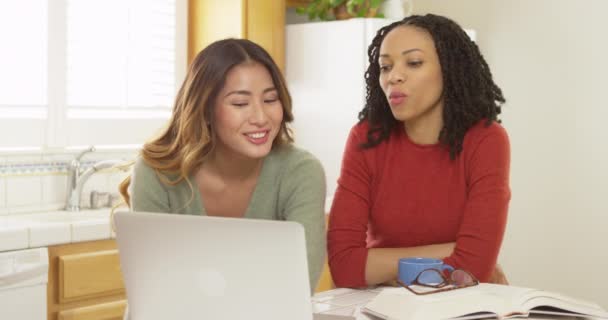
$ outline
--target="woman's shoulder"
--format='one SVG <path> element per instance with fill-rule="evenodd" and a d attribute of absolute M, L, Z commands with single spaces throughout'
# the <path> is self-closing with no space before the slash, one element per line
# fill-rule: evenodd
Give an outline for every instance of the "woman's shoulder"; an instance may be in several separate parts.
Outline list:
<path fill-rule="evenodd" d="M 489 154 L 496 153 L 503 153 L 502 151 L 511 149 L 508 135 L 506 130 L 498 121 L 488 121 L 484 119 L 477 123 L 467 131 L 463 143 L 463 151 L 467 154 L 472 155 L 481 150 L 485 153 Z"/>
<path fill-rule="evenodd" d="M 140 155 L 138 155 L 135 160 L 134 163 L 133 169 L 134 175 L 142 177 L 145 176 L 153 176 L 155 175 L 155 171 L 150 165 L 146 163 L 145 159 Z"/>
<path fill-rule="evenodd" d="M 311 186 L 311 192 L 318 192 L 325 193 L 325 171 L 319 159 L 309 151 L 303 149 L 293 145 L 284 145 L 274 149 L 264 163 L 265 180 L 274 184 L 280 190 L 279 194 L 290 194 L 293 190 L 301 188 L 303 186 Z"/>
<path fill-rule="evenodd" d="M 148 164 L 142 156 L 139 154 L 135 160 L 131 177 L 133 185 L 137 185 L 137 186 L 142 187 L 153 188 L 151 186 L 162 185 L 158 176 L 157 172 L 154 167 Z"/>
<path fill-rule="evenodd" d="M 133 173 L 133 179 L 136 179 L 141 182 L 142 181 L 147 183 L 158 182 L 160 181 L 159 174 L 165 177 L 169 180 L 173 180 L 177 178 L 179 174 L 173 174 L 161 172 L 157 170 L 154 166 L 149 164 L 141 155 L 138 155 L 134 162 Z"/>
<path fill-rule="evenodd" d="M 371 127 L 370 123 L 366 120 L 361 120 L 363 121 L 359 121 L 352 126 L 349 132 L 347 141 L 346 142 L 347 146 L 346 147 L 347 150 L 353 148 L 363 150 L 358 147 L 366 143 L 368 139 L 368 134 Z M 364 150 L 369 151 L 377 148 L 370 148 Z"/>
<path fill-rule="evenodd" d="M 490 121 L 483 119 L 477 123 L 472 127 L 468 130 L 465 136 L 465 145 L 468 141 L 468 143 L 477 144 L 486 139 L 490 137 L 508 142 L 508 135 L 506 130 L 499 122 L 495 121 Z"/>
<path fill-rule="evenodd" d="M 363 120 L 358 122 L 352 126 L 351 131 L 351 135 L 358 139 L 362 139 L 367 136 L 367 134 L 370 128 L 370 124 L 367 120 Z"/>
<path fill-rule="evenodd" d="M 292 169 L 307 164 L 312 165 L 316 165 L 321 166 L 319 159 L 314 155 L 308 151 L 291 144 L 277 147 L 273 149 L 269 156 L 270 160 L 270 164 L 280 166 L 284 168 Z"/>

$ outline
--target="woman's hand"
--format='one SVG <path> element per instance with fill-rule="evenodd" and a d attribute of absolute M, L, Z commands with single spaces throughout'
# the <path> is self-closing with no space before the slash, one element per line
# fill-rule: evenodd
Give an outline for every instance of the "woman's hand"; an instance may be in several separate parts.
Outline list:
<path fill-rule="evenodd" d="M 509 283 L 500 265 L 498 264 L 497 263 L 490 277 L 488 282 L 491 283 L 497 284 L 508 285 Z"/>

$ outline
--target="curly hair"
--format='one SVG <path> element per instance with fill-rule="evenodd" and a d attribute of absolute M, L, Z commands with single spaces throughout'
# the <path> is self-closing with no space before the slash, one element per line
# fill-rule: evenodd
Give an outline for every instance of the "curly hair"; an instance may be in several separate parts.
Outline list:
<path fill-rule="evenodd" d="M 501 106 L 505 101 L 501 89 L 494 83 L 490 69 L 479 49 L 462 28 L 454 21 L 442 16 L 428 14 L 423 16 L 413 15 L 381 28 L 377 33 L 368 49 L 369 66 L 365 74 L 366 88 L 366 104 L 359 114 L 359 122 L 368 121 L 367 141 L 360 146 L 364 148 L 372 148 L 389 138 L 391 132 L 400 122 L 394 118 L 387 100 L 379 84 L 380 69 L 378 60 L 380 47 L 386 35 L 395 28 L 401 26 L 412 26 L 427 31 L 433 39 L 441 67 L 442 76 L 444 87 L 442 95 L 444 101 L 443 114 L 443 126 L 439 135 L 439 142 L 448 147 L 452 160 L 462 151 L 463 140 L 467 130 L 482 119 L 486 119 L 486 125 L 490 125 L 493 121 L 500 122 L 497 115 L 501 113 Z"/>
<path fill-rule="evenodd" d="M 225 84 L 227 74 L 233 67 L 246 63 L 259 63 L 267 69 L 277 90 L 283 110 L 283 117 L 278 135 L 273 142 L 273 147 L 293 142 L 292 134 L 286 123 L 293 121 L 291 98 L 284 78 L 277 65 L 265 49 L 251 41 L 243 39 L 226 39 L 212 43 L 201 51 L 194 59 L 190 66 L 185 79 L 176 96 L 172 114 L 167 126 L 159 136 L 144 144 L 141 153 L 142 160 L 155 170 L 160 180 L 167 185 L 175 185 L 184 180 L 192 187 L 187 177 L 200 167 L 216 145 L 214 114 L 214 105 L 218 95 Z M 130 204 L 128 189 L 132 178 L 128 177 L 120 184 L 119 190 L 126 203 Z"/>

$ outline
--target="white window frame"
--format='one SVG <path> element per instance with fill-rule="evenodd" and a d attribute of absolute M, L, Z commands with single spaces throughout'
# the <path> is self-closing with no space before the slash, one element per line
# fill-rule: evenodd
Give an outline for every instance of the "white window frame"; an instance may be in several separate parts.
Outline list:
<path fill-rule="evenodd" d="M 76 110 L 67 110 L 67 68 L 67 0 L 48 0 L 48 50 L 47 109 L 41 113 L 40 108 L 31 107 L 28 113 L 24 106 L 20 106 L 21 114 L 13 113 L 7 117 L 0 117 L 0 153 L 11 152 L 51 151 L 55 153 L 61 150 L 68 152 L 81 146 L 93 145 L 102 146 L 138 146 L 150 138 L 152 133 L 164 125 L 171 113 L 171 108 L 157 108 L 112 110 L 91 108 L 84 108 Z M 176 0 L 175 92 L 177 92 L 186 74 L 187 62 L 187 52 L 188 0 Z"/>

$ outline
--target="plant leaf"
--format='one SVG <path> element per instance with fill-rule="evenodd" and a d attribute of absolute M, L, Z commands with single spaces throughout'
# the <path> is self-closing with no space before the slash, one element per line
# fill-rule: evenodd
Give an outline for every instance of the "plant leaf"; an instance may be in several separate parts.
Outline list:
<path fill-rule="evenodd" d="M 366 6 L 361 6 L 360 8 L 359 6 L 359 11 L 358 11 L 356 16 L 359 17 L 365 17 L 367 10 L 368 9 L 364 7 Z"/>
<path fill-rule="evenodd" d="M 375 9 L 373 8 L 378 8 L 381 4 L 384 1 L 382 0 L 370 0 L 370 8 Z"/>
<path fill-rule="evenodd" d="M 348 13 L 353 16 L 355 15 L 355 8 L 356 4 L 351 0 L 346 3 L 346 8 Z"/>
<path fill-rule="evenodd" d="M 327 11 L 323 11 L 319 13 L 319 19 L 323 21 L 327 21 L 328 20 L 327 15 Z"/>

